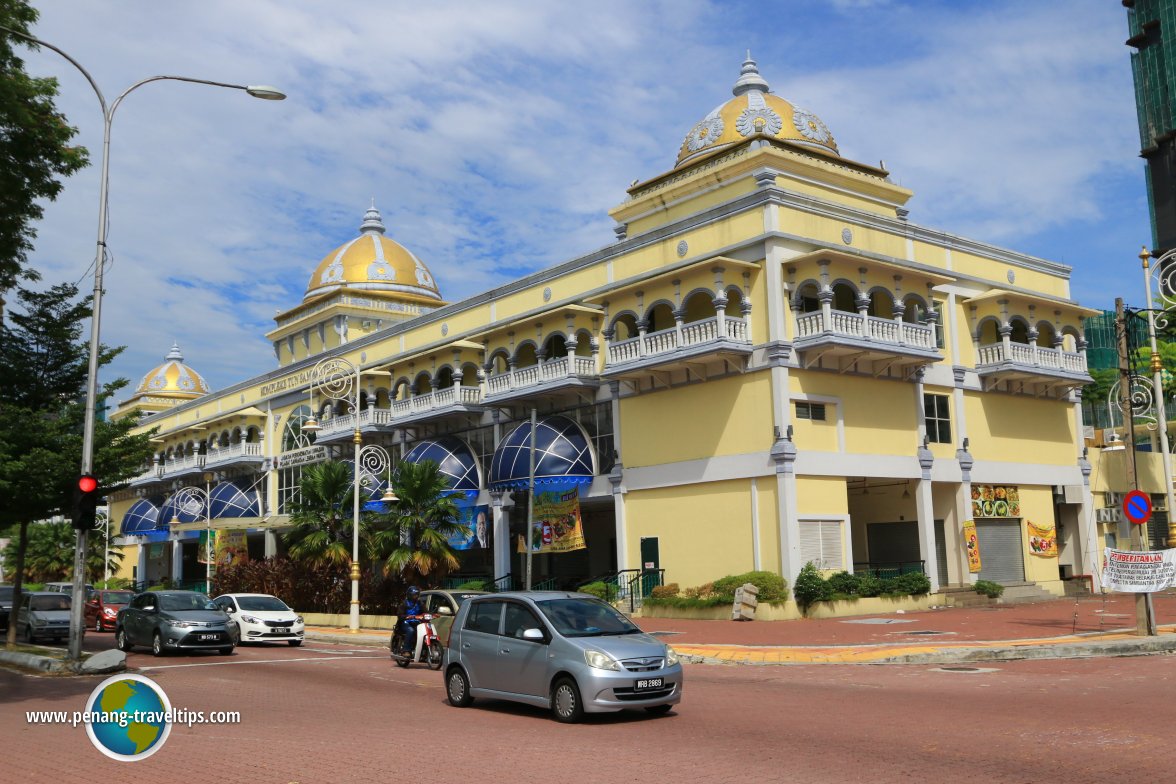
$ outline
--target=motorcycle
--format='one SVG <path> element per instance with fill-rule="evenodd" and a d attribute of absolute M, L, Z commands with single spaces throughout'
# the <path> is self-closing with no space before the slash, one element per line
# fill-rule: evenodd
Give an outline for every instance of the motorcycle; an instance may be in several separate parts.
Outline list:
<path fill-rule="evenodd" d="M 412 662 L 424 662 L 431 670 L 439 670 L 442 665 L 442 645 L 433 623 L 434 615 L 425 613 L 417 617 L 421 619 L 417 626 L 415 648 L 411 656 L 402 654 L 402 624 L 398 623 L 392 635 L 390 642 L 391 659 L 403 668 L 407 668 Z"/>

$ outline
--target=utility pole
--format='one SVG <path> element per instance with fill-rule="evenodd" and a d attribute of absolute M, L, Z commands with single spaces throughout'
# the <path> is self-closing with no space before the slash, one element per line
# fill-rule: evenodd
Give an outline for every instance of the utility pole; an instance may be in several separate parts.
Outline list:
<path fill-rule="evenodd" d="M 1125 464 L 1127 491 L 1138 490 L 1137 479 L 1134 428 L 1134 414 L 1132 404 L 1130 360 L 1128 345 L 1127 322 L 1122 298 L 1116 298 L 1116 329 L 1120 378 L 1119 389 L 1119 404 L 1123 419 L 1123 441 L 1126 449 Z M 1151 593 L 1137 593 L 1135 605 L 1136 613 L 1136 635 L 1141 636 L 1153 636 L 1157 634 Z M 1131 545 L 1134 550 L 1143 551 L 1147 549 L 1146 537 L 1142 534 L 1145 525 L 1131 525 Z"/>

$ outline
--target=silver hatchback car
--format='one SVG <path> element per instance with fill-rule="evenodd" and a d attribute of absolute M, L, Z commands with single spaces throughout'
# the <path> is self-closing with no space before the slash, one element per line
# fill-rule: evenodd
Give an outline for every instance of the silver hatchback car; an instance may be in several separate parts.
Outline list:
<path fill-rule="evenodd" d="M 577 722 L 585 712 L 605 712 L 639 708 L 655 714 L 666 713 L 682 699 L 683 669 L 673 648 L 642 631 L 615 608 L 587 594 L 559 592 L 513 592 L 474 597 L 462 604 L 454 621 L 443 663 L 448 701 L 456 707 L 466 707 L 476 696 L 514 701 L 551 709 L 555 719 L 567 723 Z"/>

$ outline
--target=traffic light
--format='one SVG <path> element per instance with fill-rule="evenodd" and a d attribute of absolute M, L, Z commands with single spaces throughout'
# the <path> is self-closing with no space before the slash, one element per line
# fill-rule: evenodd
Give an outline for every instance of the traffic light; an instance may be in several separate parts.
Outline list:
<path fill-rule="evenodd" d="M 97 528 L 96 511 L 100 495 L 98 479 L 89 474 L 83 474 L 78 479 L 74 490 L 73 527 L 77 529 L 91 530 Z"/>

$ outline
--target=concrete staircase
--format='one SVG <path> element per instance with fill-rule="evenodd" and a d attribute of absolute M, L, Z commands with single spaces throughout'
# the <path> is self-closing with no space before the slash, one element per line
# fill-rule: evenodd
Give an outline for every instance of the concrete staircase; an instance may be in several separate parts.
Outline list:
<path fill-rule="evenodd" d="M 1019 604 L 1040 602 L 1056 599 L 1057 597 L 1033 583 L 1023 582 L 1006 584 L 1003 594 L 998 599 L 991 599 L 983 594 L 976 593 L 972 586 L 952 586 L 941 588 L 939 594 L 945 606 L 962 608 L 985 607 L 1000 604 Z M 1084 590 L 1086 583 L 1079 581 L 1071 581 L 1075 583 L 1074 591 Z"/>
<path fill-rule="evenodd" d="M 951 586 L 941 588 L 939 593 L 944 606 L 962 608 L 985 607 L 996 604 L 997 600 L 992 599 L 982 594 L 978 594 L 971 586 Z"/>
<path fill-rule="evenodd" d="M 1012 583 L 1004 585 L 1005 590 L 997 602 L 1003 604 L 1023 604 L 1047 601 L 1056 599 L 1057 597 L 1033 583 Z"/>

